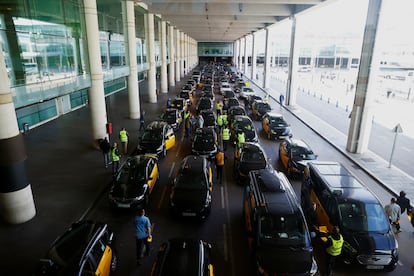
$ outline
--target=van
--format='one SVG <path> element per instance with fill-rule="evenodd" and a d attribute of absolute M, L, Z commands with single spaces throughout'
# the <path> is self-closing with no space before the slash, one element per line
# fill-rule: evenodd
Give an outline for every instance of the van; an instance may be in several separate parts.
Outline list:
<path fill-rule="evenodd" d="M 258 275 L 313 275 L 317 273 L 317 266 L 313 256 L 313 248 L 311 243 L 311 239 L 302 210 L 293 188 L 284 174 L 269 167 L 265 169 L 251 171 L 249 174 L 249 185 L 245 187 L 243 209 L 244 221 L 248 236 L 248 240 L 249 246 L 252 251 L 257 269 Z"/>
<path fill-rule="evenodd" d="M 301 189 L 301 197 L 302 207 L 309 206 L 311 201 L 317 203 L 317 221 L 319 225 L 331 232 L 334 226 L 338 226 L 344 239 L 344 243 L 340 257 L 346 264 L 358 264 L 366 269 L 392 271 L 396 267 L 398 260 L 398 244 L 383 208 L 376 196 L 341 164 L 337 162 L 331 162 L 311 161 L 304 171 L 304 178 Z"/>

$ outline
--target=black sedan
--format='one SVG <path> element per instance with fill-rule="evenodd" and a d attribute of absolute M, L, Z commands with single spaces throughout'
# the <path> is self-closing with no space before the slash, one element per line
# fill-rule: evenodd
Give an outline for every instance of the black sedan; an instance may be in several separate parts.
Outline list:
<path fill-rule="evenodd" d="M 211 262 L 211 245 L 205 241 L 185 238 L 174 238 L 162 244 L 159 251 L 156 259 L 152 266 L 151 272 L 150 276 L 165 276 L 169 275 L 180 276 L 185 276 L 189 275 L 196 276 L 214 276 L 213 266 Z"/>
<path fill-rule="evenodd" d="M 303 173 L 304 169 L 309 161 L 316 159 L 318 157 L 314 153 L 310 147 L 305 141 L 291 138 L 292 139 L 287 139 L 283 141 L 279 144 L 279 155 L 280 161 L 287 173 L 287 175 L 291 175 L 295 173 Z"/>
<path fill-rule="evenodd" d="M 262 126 L 263 130 L 267 135 L 268 139 L 276 138 L 277 140 L 282 139 L 291 138 L 292 136 L 292 132 L 290 126 L 284 119 L 282 115 L 277 113 L 266 113 L 262 118 Z"/>
<path fill-rule="evenodd" d="M 109 194 L 109 198 L 112 205 L 118 208 L 142 208 L 146 207 L 149 201 L 149 197 L 159 177 L 159 173 L 156 155 L 137 155 L 128 158 L 121 168 L 119 172 L 116 176 L 112 184 Z"/>
<path fill-rule="evenodd" d="M 189 155 L 182 160 L 179 171 L 174 179 L 170 197 L 170 204 L 171 210 L 174 215 L 179 215 L 185 217 L 190 217 L 204 220 L 210 214 L 212 198 L 212 169 L 210 163 L 206 157 L 193 155 Z"/>
<path fill-rule="evenodd" d="M 176 131 L 180 129 L 182 124 L 182 110 L 181 110 L 174 108 L 167 108 L 163 114 L 161 116 L 162 119 L 166 122 L 172 127 L 174 131 Z"/>
<path fill-rule="evenodd" d="M 242 144 L 241 148 L 236 148 L 234 164 L 234 174 L 236 178 L 240 184 L 246 184 L 246 182 L 249 178 L 249 172 L 253 170 L 265 169 L 268 165 L 268 160 L 266 154 L 264 150 L 258 143 L 253 143 L 247 142 Z"/>
<path fill-rule="evenodd" d="M 208 157 L 213 157 L 216 153 L 218 148 L 217 147 L 218 143 L 217 140 L 217 136 L 214 129 L 212 128 L 204 127 L 202 128 L 198 128 L 196 129 L 192 145 L 192 151 L 194 154 L 201 155 Z"/>

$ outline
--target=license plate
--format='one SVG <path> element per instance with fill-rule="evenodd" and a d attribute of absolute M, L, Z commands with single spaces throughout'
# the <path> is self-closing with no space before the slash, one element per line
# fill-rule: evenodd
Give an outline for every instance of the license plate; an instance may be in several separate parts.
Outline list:
<path fill-rule="evenodd" d="M 193 217 L 197 215 L 196 214 L 192 212 L 183 212 L 182 215 L 185 216 L 189 216 Z"/>
<path fill-rule="evenodd" d="M 366 269 L 367 267 L 367 269 L 376 270 L 380 270 L 384 269 L 384 266 L 379 266 L 367 265 Z"/>
<path fill-rule="evenodd" d="M 130 208 L 130 205 L 129 204 L 125 204 L 119 203 L 118 206 L 120 208 Z"/>

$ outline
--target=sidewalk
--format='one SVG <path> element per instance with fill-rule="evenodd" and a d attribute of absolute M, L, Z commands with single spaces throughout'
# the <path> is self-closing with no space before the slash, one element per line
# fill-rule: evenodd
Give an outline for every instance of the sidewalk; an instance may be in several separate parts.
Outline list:
<path fill-rule="evenodd" d="M 346 151 L 347 136 L 335 128 L 308 111 L 296 105 L 297 106 L 284 106 L 285 109 L 302 122 L 353 162 L 390 192 L 396 196 L 397 196 L 402 189 L 409 195 L 414 195 L 414 178 L 408 175 L 394 166 L 389 167 L 389 163 L 371 151 L 368 151 L 362 154 L 354 154 Z M 259 87 L 255 81 L 249 79 L 264 96 L 265 91 Z M 275 91 L 273 95 L 279 95 L 279 92 Z M 275 98 L 274 101 L 278 102 Z"/>

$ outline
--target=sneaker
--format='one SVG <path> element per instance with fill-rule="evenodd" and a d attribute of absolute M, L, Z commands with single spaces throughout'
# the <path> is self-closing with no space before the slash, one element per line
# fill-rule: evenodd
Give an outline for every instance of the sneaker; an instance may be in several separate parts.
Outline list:
<path fill-rule="evenodd" d="M 396 229 L 395 234 L 397 234 L 401 232 L 403 231 L 401 230 L 397 230 Z"/>

